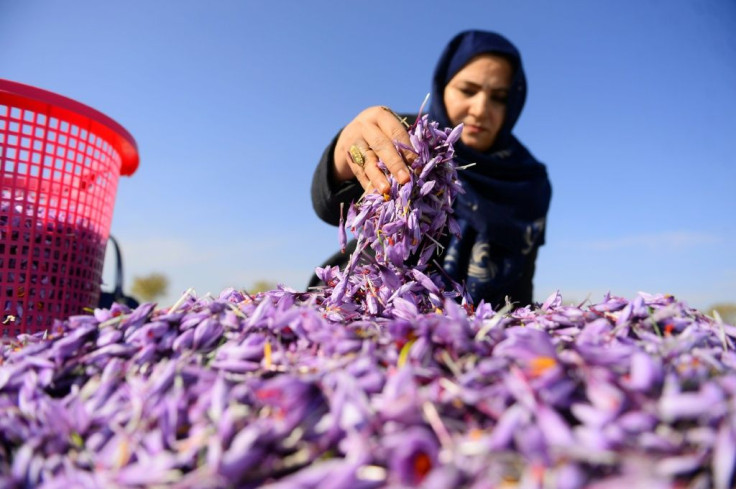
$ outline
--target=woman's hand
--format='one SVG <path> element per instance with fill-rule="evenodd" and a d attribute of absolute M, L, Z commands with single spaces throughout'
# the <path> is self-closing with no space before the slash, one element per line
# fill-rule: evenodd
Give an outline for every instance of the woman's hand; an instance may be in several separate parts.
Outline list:
<path fill-rule="evenodd" d="M 343 128 L 337 142 L 334 155 L 335 168 L 334 174 L 337 181 L 345 181 L 356 177 L 366 191 L 376 190 L 385 194 L 390 188 L 386 176 L 377 164 L 380 159 L 400 185 L 409 181 L 409 170 L 403 159 L 412 162 L 417 155 L 407 150 L 397 151 L 394 140 L 411 147 L 409 136 L 403 123 L 392 110 L 384 106 L 374 106 L 364 110 Z"/>

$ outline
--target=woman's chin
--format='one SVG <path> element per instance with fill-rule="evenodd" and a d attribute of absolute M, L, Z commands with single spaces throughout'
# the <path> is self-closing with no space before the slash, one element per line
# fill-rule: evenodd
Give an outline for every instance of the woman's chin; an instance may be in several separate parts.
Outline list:
<path fill-rule="evenodd" d="M 473 135 L 462 135 L 461 140 L 465 146 L 480 152 L 484 152 L 490 148 L 493 143 L 486 138 L 480 137 L 476 137 Z"/>

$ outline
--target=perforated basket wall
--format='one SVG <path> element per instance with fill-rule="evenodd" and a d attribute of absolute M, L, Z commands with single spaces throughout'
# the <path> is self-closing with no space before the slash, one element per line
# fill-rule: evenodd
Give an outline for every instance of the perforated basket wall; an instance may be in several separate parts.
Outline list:
<path fill-rule="evenodd" d="M 0 287 L 2 314 L 2 335 L 7 336 L 43 331 L 52 326 L 54 320 L 88 312 L 98 302 L 106 247 L 122 163 L 119 142 L 110 137 L 111 129 L 88 117 L 101 114 L 70 100 L 42 91 L 18 94 L 18 86 L 11 86 L 14 90 L 0 91 L 0 165 L 2 184 L 0 199 Z"/>

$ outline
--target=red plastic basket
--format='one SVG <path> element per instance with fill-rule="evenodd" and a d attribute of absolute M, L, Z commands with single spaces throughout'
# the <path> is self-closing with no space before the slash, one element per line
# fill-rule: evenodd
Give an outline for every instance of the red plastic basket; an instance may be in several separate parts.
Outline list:
<path fill-rule="evenodd" d="M 99 298 L 104 261 L 119 176 L 133 174 L 138 167 L 138 154 L 135 140 L 122 126 L 100 112 L 68 98 L 20 83 L 0 79 L 0 177 L 2 184 L 0 203 L 0 304 L 2 311 L 1 337 L 43 331 L 52 326 L 54 319 L 64 319 L 96 305 Z"/>

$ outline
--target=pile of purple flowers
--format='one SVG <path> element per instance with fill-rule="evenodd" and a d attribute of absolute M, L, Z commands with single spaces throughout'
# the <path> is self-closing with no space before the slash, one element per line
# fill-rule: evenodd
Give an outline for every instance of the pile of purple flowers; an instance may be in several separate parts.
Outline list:
<path fill-rule="evenodd" d="M 228 289 L 216 298 L 187 295 L 177 305 L 163 310 L 146 303 L 132 311 L 121 305 L 86 316 L 74 316 L 45 335 L 22 336 L 3 345 L 0 369 L 0 486 L 9 488 L 124 487 L 218 488 L 239 487 L 403 487 L 420 484 L 424 487 L 620 487 L 634 483 L 654 487 L 732 487 L 736 454 L 736 328 L 703 315 L 670 296 L 641 294 L 632 300 L 609 296 L 589 307 L 563 305 L 557 293 L 541 305 L 504 312 L 482 305 L 471 314 L 453 299 L 446 299 L 441 312 L 422 313 L 406 303 L 396 304 L 394 317 L 335 321 L 315 303 L 315 295 L 281 288 L 254 296 Z"/>
<path fill-rule="evenodd" d="M 559 293 L 534 306 L 496 310 L 484 302 L 469 308 L 459 287 L 446 291 L 430 270 L 429 258 L 451 217 L 448 209 L 458 188 L 451 160 L 452 144 L 459 133 L 438 130 L 424 118 L 412 129 L 412 143 L 425 165 L 434 159 L 434 168 L 417 167 L 407 191 L 393 183 L 389 197 L 369 195 L 347 215 L 346 225 L 357 232 L 360 244 L 345 270 L 322 269 L 326 287 L 301 293 L 284 287 L 253 295 L 229 288 L 216 297 L 187 293 L 168 309 L 146 303 L 133 310 L 121 304 L 57 322 L 50 331 L 0 341 L 0 487 L 7 488 L 314 488 L 487 487 L 560 488 L 680 487 L 725 489 L 733 486 L 736 454 L 736 327 L 707 316 L 668 295 L 639 294 L 631 300 L 609 295 L 596 304 L 564 305 Z"/>

